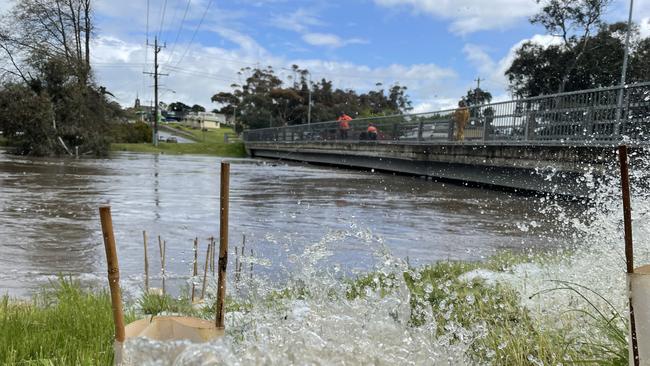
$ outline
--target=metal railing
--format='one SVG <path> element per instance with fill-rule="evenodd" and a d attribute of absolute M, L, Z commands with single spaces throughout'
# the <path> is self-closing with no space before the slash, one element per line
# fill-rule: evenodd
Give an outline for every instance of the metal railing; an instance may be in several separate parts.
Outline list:
<path fill-rule="evenodd" d="M 469 108 L 470 119 L 464 130 L 464 141 L 481 141 L 537 143 L 552 142 L 594 144 L 611 143 L 623 140 L 640 143 L 650 141 L 650 81 L 625 86 L 620 111 L 617 104 L 620 87 L 601 88 L 480 105 Z M 455 108 L 426 113 L 395 115 L 351 120 L 347 131 L 342 130 L 337 121 L 250 130 L 244 132 L 244 142 L 300 142 L 333 141 L 350 142 L 376 140 L 387 142 L 429 142 L 454 141 L 457 130 L 454 120 Z M 373 124 L 378 131 L 376 135 L 368 132 L 368 124 Z M 617 121 L 617 110 L 620 116 Z"/>

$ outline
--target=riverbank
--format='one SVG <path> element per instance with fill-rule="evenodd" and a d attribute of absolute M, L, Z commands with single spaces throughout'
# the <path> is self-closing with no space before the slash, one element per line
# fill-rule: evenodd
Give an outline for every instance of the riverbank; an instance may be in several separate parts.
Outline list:
<path fill-rule="evenodd" d="M 513 365 L 542 365 L 576 363 L 626 364 L 625 325 L 610 319 L 600 320 L 597 314 L 577 332 L 570 322 L 559 322 L 552 317 L 546 318 L 522 305 L 525 301 L 516 290 L 502 282 L 492 282 L 474 274 L 482 272 L 508 274 L 513 267 L 532 258 L 504 254 L 479 263 L 467 262 L 441 262 L 420 268 L 394 272 L 379 271 L 348 280 L 338 280 L 338 286 L 327 288 L 296 282 L 281 290 L 268 291 L 262 298 L 244 297 L 229 302 L 227 320 L 227 335 L 235 344 L 248 338 L 246 329 L 264 324 L 260 314 L 274 321 L 278 329 L 288 327 L 295 333 L 297 327 L 308 327 L 302 331 L 318 333 L 323 340 L 328 339 L 323 329 L 318 330 L 315 303 L 326 301 L 327 309 L 360 306 L 367 310 L 377 306 L 384 310 L 391 309 L 388 313 L 372 315 L 385 317 L 384 323 L 375 323 L 370 314 L 357 314 L 358 319 L 349 318 L 350 314 L 339 314 L 352 329 L 359 322 L 368 334 L 354 334 L 361 343 L 403 344 L 408 341 L 406 334 L 431 334 L 430 351 L 444 353 L 444 347 L 463 352 L 453 357 L 470 364 Z M 0 303 L 0 363 L 20 363 L 32 361 L 74 364 L 110 364 L 113 327 L 110 310 L 110 298 L 105 290 L 81 290 L 78 284 L 62 281 L 52 289 L 28 302 L 5 299 Z M 207 318 L 214 317 L 211 305 L 199 310 L 192 310 L 187 299 L 156 299 L 149 296 L 127 305 L 127 322 L 136 318 L 134 314 L 170 312 Z M 390 339 L 396 335 L 386 334 L 392 326 L 400 330 L 402 339 Z M 582 316 L 577 309 L 563 309 L 567 316 Z M 263 335 L 255 332 L 256 342 L 268 342 Z M 395 348 L 387 348 L 384 353 L 403 352 Z M 235 296 L 240 285 L 236 283 L 230 292 Z M 399 302 L 405 305 L 406 314 L 401 314 Z M 373 326 L 383 330 L 376 334 L 371 333 Z M 311 322 L 300 323 L 307 316 Z M 329 330 L 346 333 L 346 329 Z M 373 339 L 380 335 L 386 339 Z M 335 328 L 344 325 L 331 324 Z M 339 342 L 330 338 L 328 342 Z"/>
<path fill-rule="evenodd" d="M 233 130 L 229 128 L 205 131 L 190 128 L 176 124 L 170 124 L 171 127 L 184 132 L 183 136 L 190 137 L 196 142 L 190 143 L 172 143 L 160 142 L 157 147 L 146 143 L 133 144 L 125 143 L 115 143 L 111 144 L 111 151 L 124 151 L 144 153 L 186 154 L 192 154 L 207 155 L 229 157 L 246 157 L 244 145 L 236 136 Z M 227 133 L 231 139 L 229 142 L 225 142 L 225 136 Z"/>

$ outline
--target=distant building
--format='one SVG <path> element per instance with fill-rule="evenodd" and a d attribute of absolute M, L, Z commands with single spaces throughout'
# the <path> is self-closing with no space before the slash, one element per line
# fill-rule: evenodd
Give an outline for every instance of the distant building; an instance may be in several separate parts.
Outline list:
<path fill-rule="evenodd" d="M 193 128 L 206 129 L 217 129 L 230 125 L 227 119 L 225 114 L 218 113 L 204 112 L 190 112 L 185 115 L 181 121 L 182 124 Z"/>

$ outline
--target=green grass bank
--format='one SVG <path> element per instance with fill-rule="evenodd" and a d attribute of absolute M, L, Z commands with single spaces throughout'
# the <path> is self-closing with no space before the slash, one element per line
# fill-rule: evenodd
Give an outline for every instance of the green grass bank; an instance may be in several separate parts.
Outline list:
<path fill-rule="evenodd" d="M 227 134 L 232 138 L 237 137 L 231 128 L 224 128 L 216 130 L 203 131 L 182 126 L 178 124 L 170 124 L 170 127 L 180 130 L 191 136 L 195 143 L 172 143 L 160 142 L 157 147 L 147 143 L 114 143 L 110 146 L 112 151 L 124 151 L 144 153 L 186 154 L 192 154 L 207 155 L 229 157 L 245 157 L 246 155 L 243 142 L 237 139 L 228 143 L 224 143 L 224 135 Z"/>
<path fill-rule="evenodd" d="M 595 312 L 586 317 L 592 320 L 581 325 L 584 335 L 577 335 L 571 322 L 549 322 L 534 315 L 521 304 L 520 296 L 514 289 L 503 283 L 490 284 L 480 278 L 466 279 L 463 275 L 470 271 L 480 269 L 508 273 L 513 265 L 532 259 L 504 253 L 483 262 L 441 262 L 397 274 L 372 273 L 342 282 L 343 292 L 332 292 L 332 301 L 352 301 L 366 297 L 369 291 L 385 296 L 393 294 L 400 283 L 405 283 L 408 289 L 411 312 L 408 327 L 421 327 L 434 324 L 439 335 L 448 337 L 450 342 L 462 342 L 448 330 L 460 327 L 468 329 L 480 324 L 482 334 L 473 338 L 466 356 L 477 364 L 498 365 L 564 365 L 577 364 L 600 365 L 627 365 L 626 321 L 621 318 L 602 318 Z M 109 296 L 105 290 L 83 290 L 74 282 L 62 280 L 51 288 L 35 295 L 31 301 L 15 301 L 5 297 L 0 304 L 0 364 L 42 365 L 47 364 L 109 365 L 112 361 L 112 342 L 113 328 Z M 135 313 L 154 314 L 168 312 L 207 318 L 214 317 L 213 303 L 197 310 L 191 307 L 188 299 L 145 295 L 134 303 L 126 305 L 128 321 L 135 319 Z M 244 315 L 255 306 L 276 312 L 294 300 L 310 299 L 309 286 L 288 288 L 272 292 L 265 301 L 255 303 L 227 301 L 227 311 L 239 311 Z M 575 309 L 566 309 L 566 317 L 585 315 Z"/>

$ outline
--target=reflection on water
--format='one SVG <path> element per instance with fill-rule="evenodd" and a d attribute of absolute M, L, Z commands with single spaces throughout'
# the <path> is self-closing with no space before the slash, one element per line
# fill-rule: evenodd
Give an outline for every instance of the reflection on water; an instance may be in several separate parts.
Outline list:
<path fill-rule="evenodd" d="M 281 279 L 293 266 L 285 261 L 289 254 L 302 252 L 305 247 L 331 236 L 327 244 L 334 254 L 324 265 L 335 265 L 348 273 L 369 268 L 373 264 L 372 251 L 358 238 L 367 235 L 378 238 L 398 257 L 408 257 L 412 264 L 449 259 L 477 260 L 501 248 L 545 247 L 557 245 L 559 225 L 544 216 L 538 199 L 515 196 L 506 193 L 432 182 L 408 177 L 277 162 L 243 159 L 233 161 L 231 177 L 231 247 L 239 245 L 243 234 L 247 235 L 247 247 L 269 260 L 272 265 L 255 269 Z M 198 237 L 204 246 L 210 236 L 218 237 L 219 158 L 118 153 L 110 159 L 57 160 L 17 157 L 0 153 L 0 292 L 21 295 L 61 273 L 79 275 L 90 280 L 105 279 L 104 255 L 97 209 L 100 204 L 111 203 L 122 277 L 138 282 L 142 269 L 142 230 L 146 230 L 151 238 L 149 246 L 151 271 L 158 274 L 157 234 L 167 242 L 168 275 L 179 283 L 189 276 L 193 237 Z"/>

